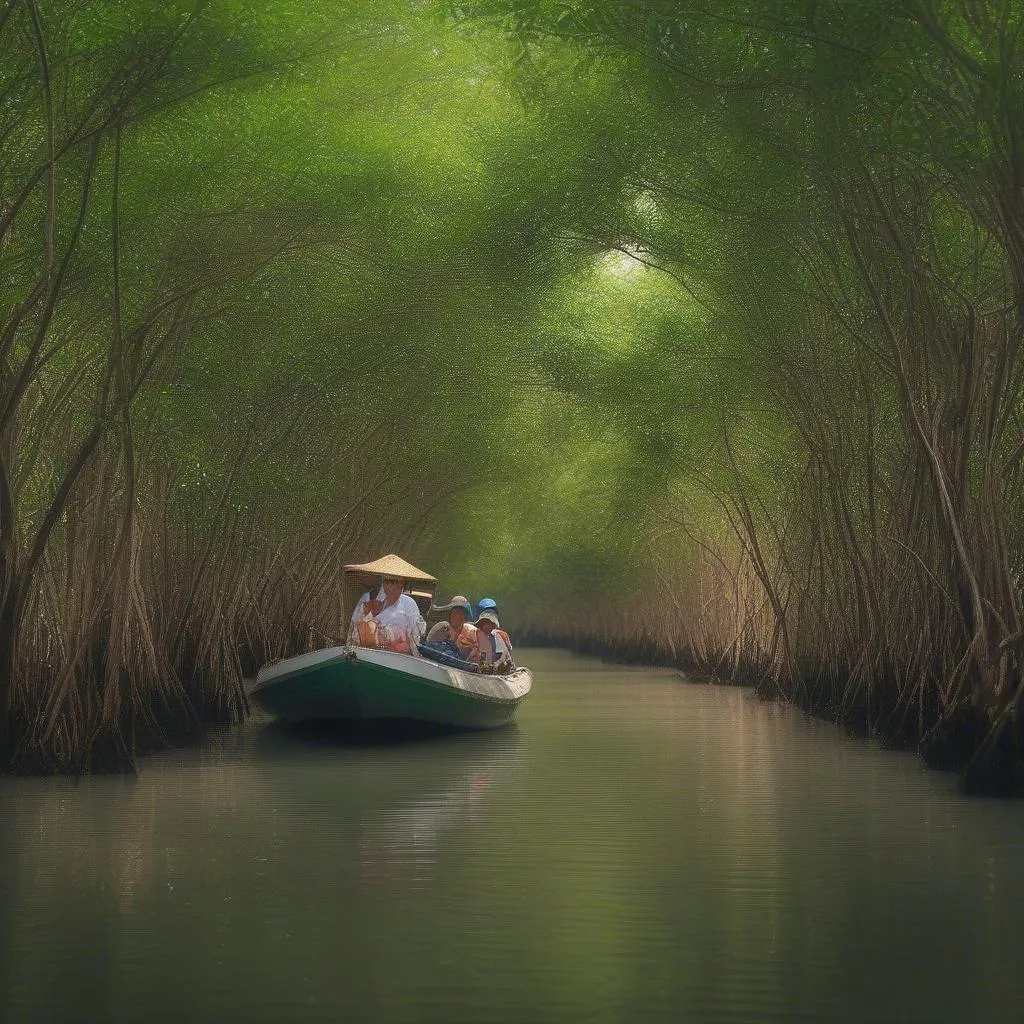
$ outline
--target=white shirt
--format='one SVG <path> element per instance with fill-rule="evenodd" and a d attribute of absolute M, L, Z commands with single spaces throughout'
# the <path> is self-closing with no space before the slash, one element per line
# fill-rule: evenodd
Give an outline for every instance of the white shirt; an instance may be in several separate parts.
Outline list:
<path fill-rule="evenodd" d="M 415 645 L 421 641 L 425 632 L 425 624 L 415 600 L 407 594 L 401 594 L 394 604 L 385 607 L 375 618 L 379 628 L 386 627 L 395 639 L 405 638 L 411 653 L 416 653 Z"/>

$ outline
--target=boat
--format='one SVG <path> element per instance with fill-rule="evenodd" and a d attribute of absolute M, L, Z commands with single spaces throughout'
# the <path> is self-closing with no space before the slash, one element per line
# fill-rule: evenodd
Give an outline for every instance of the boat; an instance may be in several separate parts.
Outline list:
<path fill-rule="evenodd" d="M 424 657 L 375 648 L 345 644 L 302 654 L 264 667 L 258 674 L 251 696 L 258 705 L 282 720 L 293 722 L 333 720 L 346 721 L 405 720 L 457 728 L 495 728 L 509 723 L 532 686 L 532 673 L 524 666 L 500 675 L 470 671 Z M 347 620 L 360 594 L 386 576 L 400 577 L 432 598 L 437 580 L 394 555 L 388 555 L 372 563 L 344 566 L 344 590 Z"/>
<path fill-rule="evenodd" d="M 313 651 L 266 667 L 259 672 L 251 697 L 264 709 L 286 721 L 403 719 L 461 728 L 493 728 L 512 722 L 518 706 L 531 689 L 532 676 L 528 668 L 518 668 L 504 676 L 470 673 L 417 656 L 370 648 L 342 646 Z"/>

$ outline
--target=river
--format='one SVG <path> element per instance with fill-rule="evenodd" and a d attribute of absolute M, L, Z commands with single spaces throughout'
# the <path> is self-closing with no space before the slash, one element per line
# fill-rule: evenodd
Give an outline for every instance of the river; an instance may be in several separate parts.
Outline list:
<path fill-rule="evenodd" d="M 226 732 L 203 747 L 146 758 L 137 777 L 0 779 L 0 1014 L 9 1022 L 147 1021 L 547 1022 L 1015 1022 L 1024 1021 L 1024 805 L 960 797 L 953 777 L 928 771 L 913 755 L 885 752 L 787 706 L 761 703 L 748 691 L 683 682 L 674 671 L 611 666 L 558 651 L 529 651 L 536 683 L 515 727 L 488 733 L 366 741 L 287 732 L 261 719 Z"/>

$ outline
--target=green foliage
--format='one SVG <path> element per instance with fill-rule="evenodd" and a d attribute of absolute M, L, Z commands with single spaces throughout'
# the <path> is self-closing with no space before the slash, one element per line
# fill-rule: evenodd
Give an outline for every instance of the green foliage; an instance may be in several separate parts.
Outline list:
<path fill-rule="evenodd" d="M 1020 494 L 1020 348 L 1024 299 L 1024 108 L 1019 5 L 844 3 L 563 0 L 273 0 L 265 4 L 15 0 L 0 7 L 0 578 L 0 625 L 44 596 L 35 569 L 52 561 L 50 582 L 102 492 L 113 508 L 102 558 L 119 565 L 136 524 L 149 538 L 179 536 L 200 567 L 179 586 L 190 615 L 201 576 L 233 558 L 251 568 L 314 554 L 371 556 L 390 545 L 437 570 L 456 589 L 487 590 L 540 614 L 608 594 L 624 601 L 659 567 L 744 558 L 774 615 L 768 658 L 787 658 L 787 616 L 850 618 L 849 650 L 867 648 L 888 671 L 882 590 L 867 581 L 891 569 L 890 594 L 918 593 L 921 608 L 955 597 L 960 663 L 984 676 L 1021 610 L 1010 566 L 1022 548 L 1012 511 Z M 332 586 L 326 569 L 309 570 L 304 585 L 322 595 Z"/>

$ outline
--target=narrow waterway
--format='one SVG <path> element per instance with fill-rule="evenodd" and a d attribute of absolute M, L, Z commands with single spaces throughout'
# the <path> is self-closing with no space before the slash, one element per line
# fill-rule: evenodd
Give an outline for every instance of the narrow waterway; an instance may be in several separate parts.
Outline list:
<path fill-rule="evenodd" d="M 616 667 L 554 651 L 530 651 L 536 686 L 515 727 L 494 732 L 374 743 L 295 735 L 258 720 L 205 746 L 145 760 L 137 778 L 0 779 L 0 1017 L 10 1022 L 133 1021 L 562 1022 L 707 1021 L 1020 1022 L 1024 1016 L 1024 805 L 960 798 L 953 778 L 928 771 L 911 755 L 884 752 L 787 707 L 761 703 L 746 691 L 683 683 L 674 672 Z"/>

